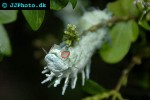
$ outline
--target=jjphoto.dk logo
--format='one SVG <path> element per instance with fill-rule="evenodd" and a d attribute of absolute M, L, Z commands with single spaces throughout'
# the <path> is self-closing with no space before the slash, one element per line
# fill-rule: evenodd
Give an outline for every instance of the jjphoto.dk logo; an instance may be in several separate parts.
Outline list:
<path fill-rule="evenodd" d="M 2 3 L 2 8 L 7 8 L 7 3 Z"/>
<path fill-rule="evenodd" d="M 31 3 L 10 3 L 10 4 L 5 2 L 1 4 L 1 7 L 5 9 L 6 8 L 46 8 L 47 7 L 46 3 L 41 3 L 37 4 Z"/>
<path fill-rule="evenodd" d="M 44 3 L 40 3 L 37 5 L 33 3 L 34 4 L 28 3 L 11 3 L 10 6 L 12 8 L 19 8 L 17 7 L 26 8 L 33 8 L 37 7 L 42 8 L 46 8 L 46 4 Z"/>

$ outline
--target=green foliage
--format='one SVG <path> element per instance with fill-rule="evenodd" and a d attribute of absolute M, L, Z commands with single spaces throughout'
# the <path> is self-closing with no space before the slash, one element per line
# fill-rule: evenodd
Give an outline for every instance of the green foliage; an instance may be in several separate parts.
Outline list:
<path fill-rule="evenodd" d="M 50 0 L 50 9 L 57 10 L 59 10 L 66 6 L 68 2 L 68 0 L 62 0 L 64 1 L 58 0 Z"/>
<path fill-rule="evenodd" d="M 15 21 L 17 17 L 17 12 L 19 11 L 15 10 L 0 10 L 0 24 L 4 24 L 9 23 Z"/>
<path fill-rule="evenodd" d="M 110 36 L 112 40 L 112 42 L 111 46 L 106 46 L 100 50 L 100 54 L 103 60 L 109 63 L 116 63 L 122 60 L 124 57 L 128 52 L 130 48 L 131 43 L 134 42 L 137 38 L 139 33 L 138 31 L 138 27 L 135 21 L 131 20 L 127 22 L 122 22 L 116 23 L 116 24 L 110 31 Z"/>
<path fill-rule="evenodd" d="M 22 12 L 25 18 L 33 30 L 35 31 L 39 29 L 44 19 L 45 14 L 45 10 L 22 10 Z"/>
<path fill-rule="evenodd" d="M 126 17 L 133 16 L 137 16 L 139 12 L 138 11 L 138 10 L 134 4 L 133 1 L 135 0 L 117 0 L 117 1 L 110 3 L 108 3 L 107 7 L 115 16 L 120 17 Z"/>
<path fill-rule="evenodd" d="M 68 3 L 69 1 L 71 3 L 73 8 L 75 8 L 76 4 L 77 4 L 77 0 L 50 0 L 50 9 L 57 10 L 59 10 L 65 7 Z"/>
<path fill-rule="evenodd" d="M 131 41 L 134 42 L 136 41 L 139 35 L 139 29 L 137 23 L 133 20 L 129 20 L 128 22 L 128 26 L 130 33 L 129 33 L 131 36 Z"/>
<path fill-rule="evenodd" d="M 9 39 L 7 35 L 7 33 L 3 26 L 3 25 L 0 24 L 0 58 L 1 60 L 3 55 L 10 56 L 11 54 L 12 53 L 10 44 Z"/>
<path fill-rule="evenodd" d="M 138 24 L 142 26 L 144 29 L 149 30 L 150 30 L 150 26 L 148 22 L 150 21 L 150 7 L 148 6 L 149 4 L 147 3 L 150 1 L 150 0 L 148 0 L 148 2 L 145 2 L 142 0 L 141 1 L 137 1 L 136 4 L 136 5 L 138 9 L 138 10 L 142 12 L 141 16 L 138 22 Z"/>
<path fill-rule="evenodd" d="M 7 33 L 4 28 L 2 24 L 4 24 L 12 22 L 16 20 L 17 18 L 17 12 L 19 11 L 15 10 L 0 10 L 0 61 L 2 60 L 3 56 L 3 55 L 10 56 L 11 54 L 12 53 L 10 44 L 9 39 L 7 35 Z M 45 11 L 43 10 L 22 10 L 22 12 L 26 19 L 29 24 L 33 30 L 38 30 L 42 23 L 44 19 L 45 13 Z"/>
<path fill-rule="evenodd" d="M 136 3 L 136 7 L 141 11 L 143 11 L 145 8 L 143 4 L 143 0 L 140 1 L 136 0 L 135 3 Z"/>
<path fill-rule="evenodd" d="M 102 87 L 102 86 L 91 80 L 87 80 L 85 85 L 83 86 L 83 90 L 88 93 L 93 95 L 101 93 L 106 92 L 106 89 Z"/>
<path fill-rule="evenodd" d="M 77 3 L 77 0 L 69 0 L 72 5 L 72 6 L 74 9 Z"/>
<path fill-rule="evenodd" d="M 149 15 L 149 13 L 148 15 L 149 11 L 143 11 L 143 12 L 140 18 L 138 24 L 139 22 L 139 26 L 140 24 L 144 29 L 149 30 L 150 30 L 150 26 L 147 19 L 145 18 L 150 16 Z"/>

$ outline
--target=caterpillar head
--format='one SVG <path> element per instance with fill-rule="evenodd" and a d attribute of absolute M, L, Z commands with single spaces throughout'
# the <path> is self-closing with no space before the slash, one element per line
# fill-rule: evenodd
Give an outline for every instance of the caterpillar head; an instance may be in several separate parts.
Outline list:
<path fill-rule="evenodd" d="M 53 72 L 60 72 L 65 70 L 69 68 L 68 67 L 66 63 L 64 62 L 63 61 L 63 60 L 58 57 L 54 54 L 48 54 L 45 56 L 45 60 L 47 63 L 48 68 Z"/>
<path fill-rule="evenodd" d="M 68 63 L 66 63 L 64 56 L 67 57 L 69 56 L 66 56 L 66 52 L 65 54 L 64 52 L 58 45 L 54 45 L 49 52 L 45 57 L 45 60 L 47 64 L 48 69 L 49 69 L 54 73 L 55 73 L 57 76 L 59 72 L 60 73 L 68 69 L 69 67 Z M 70 52 L 69 53 L 70 55 Z"/>

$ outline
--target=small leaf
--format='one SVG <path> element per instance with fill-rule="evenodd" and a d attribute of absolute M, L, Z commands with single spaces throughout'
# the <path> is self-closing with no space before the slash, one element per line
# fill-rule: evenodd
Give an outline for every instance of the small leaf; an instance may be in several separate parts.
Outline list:
<path fill-rule="evenodd" d="M 87 80 L 85 85 L 83 86 L 83 90 L 88 93 L 93 95 L 98 94 L 104 92 L 106 92 L 106 89 L 101 86 L 95 82 L 91 80 Z"/>
<path fill-rule="evenodd" d="M 149 12 L 144 11 L 141 16 L 138 22 L 138 24 L 147 30 L 150 30 L 150 26 L 147 20 L 146 21 L 146 16 Z"/>
<path fill-rule="evenodd" d="M 0 55 L 3 55 L 10 56 L 11 54 L 12 53 L 10 44 L 9 39 L 7 35 L 7 33 L 4 27 L 2 27 L 4 26 L 0 24 Z"/>
<path fill-rule="evenodd" d="M 101 48 L 100 53 L 101 56 L 103 60 L 109 63 L 116 63 L 122 60 L 124 57 L 128 52 L 130 47 L 131 41 L 131 29 L 133 29 L 129 27 L 127 22 L 120 22 L 116 24 L 110 31 L 110 38 L 112 39 L 112 43 L 111 46 L 107 46 L 107 48 Z"/>
<path fill-rule="evenodd" d="M 107 7 L 115 16 L 120 17 L 136 16 L 137 16 L 139 12 L 135 5 L 134 6 L 133 0 L 118 0 L 111 3 L 108 3 Z"/>
<path fill-rule="evenodd" d="M 50 9 L 57 10 L 59 10 L 63 8 L 68 4 L 69 0 L 50 0 Z M 74 1 L 72 0 L 71 0 L 72 2 Z"/>
<path fill-rule="evenodd" d="M 69 0 L 71 3 L 73 8 L 75 8 L 76 4 L 77 4 L 77 0 Z"/>
<path fill-rule="evenodd" d="M 146 29 L 146 30 L 150 30 L 150 26 L 146 20 L 140 20 L 139 23 L 139 25 Z"/>
<path fill-rule="evenodd" d="M 22 10 L 22 12 L 24 16 L 28 23 L 34 31 L 38 30 L 40 27 L 44 19 L 45 14 L 45 10 Z"/>
<path fill-rule="evenodd" d="M 114 1 L 116 2 L 108 3 L 107 8 L 116 16 L 121 16 L 125 14 L 123 13 L 122 13 L 121 9 L 118 8 L 121 8 L 120 4 L 121 6 L 121 2 L 119 1 Z"/>
<path fill-rule="evenodd" d="M 145 10 L 145 6 L 144 5 L 143 0 L 135 0 L 136 7 L 141 11 Z"/>
<path fill-rule="evenodd" d="M 138 25 L 134 20 L 130 20 L 128 23 L 128 27 L 131 28 L 131 34 L 130 32 L 131 36 L 131 40 L 132 42 L 136 41 L 139 35 L 139 30 Z"/>
<path fill-rule="evenodd" d="M 0 24 L 4 24 L 12 22 L 16 20 L 17 16 L 17 10 L 0 10 Z"/>

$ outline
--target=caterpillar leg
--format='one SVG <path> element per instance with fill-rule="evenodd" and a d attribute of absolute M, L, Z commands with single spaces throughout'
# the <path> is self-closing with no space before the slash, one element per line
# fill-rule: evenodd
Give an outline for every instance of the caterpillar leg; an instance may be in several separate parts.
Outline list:
<path fill-rule="evenodd" d="M 85 74 L 84 70 L 80 73 L 82 73 L 82 85 L 86 84 L 85 83 Z"/>
<path fill-rule="evenodd" d="M 74 89 L 76 85 L 77 79 L 77 74 L 75 74 L 71 81 L 71 88 Z"/>
<path fill-rule="evenodd" d="M 48 72 L 50 70 L 46 69 L 42 71 L 42 74 L 44 74 Z"/>
<path fill-rule="evenodd" d="M 45 68 L 44 66 L 44 71 L 43 69 L 42 74 L 44 74 L 48 72 L 49 71 L 46 66 Z"/>
<path fill-rule="evenodd" d="M 91 61 L 90 59 L 87 65 L 85 71 L 86 69 L 86 79 L 89 79 L 90 71 Z"/>
<path fill-rule="evenodd" d="M 51 80 L 55 74 L 51 72 L 50 76 L 49 74 L 46 74 L 47 78 L 41 82 L 43 84 Z"/>
<path fill-rule="evenodd" d="M 69 82 L 69 76 L 68 74 L 65 80 L 62 92 L 62 94 L 63 96 L 65 92 Z"/>
<path fill-rule="evenodd" d="M 58 78 L 55 82 L 54 87 L 58 87 L 56 86 L 59 85 L 62 78 Z"/>

